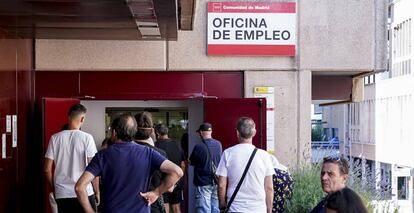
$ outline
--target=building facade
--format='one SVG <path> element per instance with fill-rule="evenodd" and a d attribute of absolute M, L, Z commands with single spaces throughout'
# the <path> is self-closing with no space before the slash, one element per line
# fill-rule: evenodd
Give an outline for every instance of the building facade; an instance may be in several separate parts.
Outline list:
<path fill-rule="evenodd" d="M 39 11 L 32 8 L 32 18 L 37 21 L 34 30 L 27 34 L 25 22 L 10 22 L 10 16 L 25 19 L 18 7 L 9 9 L 8 13 L 0 11 L 1 55 L 5 60 L 1 61 L 2 84 L 8 89 L 2 94 L 1 115 L 2 123 L 6 123 L 7 115 L 17 115 L 17 133 L 16 146 L 9 142 L 13 140 L 12 132 L 7 131 L 5 126 L 0 130 L 6 134 L 6 160 L 1 159 L 2 171 L 1 182 L 12 182 L 17 188 L 25 186 L 34 200 L 28 206 L 38 209 L 47 209 L 46 204 L 39 200 L 39 191 L 44 191 L 41 168 L 46 137 L 51 131 L 42 129 L 44 118 L 44 98 L 76 98 L 90 108 L 91 118 L 84 131 L 92 132 L 98 144 L 105 135 L 105 108 L 127 107 L 144 108 L 182 108 L 188 111 L 189 152 L 197 141 L 197 136 L 194 132 L 198 124 L 216 112 L 207 99 L 241 99 L 257 97 L 255 87 L 272 88 L 274 100 L 266 99 L 274 105 L 268 109 L 267 123 L 262 126 L 263 131 L 274 138 L 262 148 L 270 148 L 282 163 L 292 168 L 310 161 L 311 101 L 353 101 L 358 97 L 363 75 L 367 73 L 386 70 L 387 24 L 387 1 L 347 1 L 333 0 L 287 1 L 262 1 L 266 3 L 294 3 L 295 25 L 295 51 L 293 56 L 271 56 L 207 55 L 208 0 L 193 1 L 183 0 L 176 2 L 182 14 L 175 11 L 173 17 L 178 17 L 174 23 L 164 27 L 172 30 L 175 38 L 145 39 L 132 40 L 115 24 L 118 16 L 108 16 L 112 21 L 96 24 L 103 16 L 92 11 L 76 18 L 82 22 L 68 21 L 62 16 L 50 17 L 45 21 L 40 17 L 47 18 L 47 7 Z M 23 192 L 18 190 L 11 201 L 2 199 L 6 204 L 0 204 L 7 210 L 23 211 L 26 207 L 22 205 Z M 219 105 L 218 109 L 224 109 L 230 112 L 242 107 L 242 103 L 231 105 Z M 13 189 L 1 187 L 1 194 L 7 194 Z M 189 28 L 184 29 L 184 21 L 191 18 Z M 73 2 L 86 9 L 92 9 L 80 2 Z M 233 133 L 233 126 L 226 126 L 229 132 Z M 246 3 L 257 3 L 257 1 L 240 1 Z M 111 26 L 104 29 L 98 27 L 102 25 Z M 74 34 L 71 24 L 78 30 Z M 161 1 L 153 0 L 155 6 Z M 185 11 L 189 5 L 192 12 Z M 161 22 L 162 13 L 157 15 Z M 217 133 L 224 130 L 217 127 Z M 190 201 L 189 213 L 193 207 Z M 102 34 L 110 38 L 102 39 Z M 161 32 L 164 25 L 159 24 Z M 108 9 L 108 13 L 117 11 Z M 139 24 L 137 28 L 146 28 Z M 56 9 L 61 6 L 51 5 Z M 225 120 L 225 112 L 221 118 Z"/>
<path fill-rule="evenodd" d="M 384 193 L 383 199 L 389 201 L 403 212 L 413 212 L 413 187 L 412 183 L 414 160 L 410 150 L 414 148 L 412 144 L 414 127 L 411 122 L 414 118 L 413 103 L 414 81 L 412 70 L 414 56 L 413 49 L 414 37 L 412 31 L 412 21 L 414 17 L 408 8 L 414 8 L 413 1 L 389 1 L 389 71 L 382 73 L 365 77 L 364 101 L 342 105 L 324 107 L 324 118 L 326 122 L 325 128 L 338 128 L 339 136 L 344 142 L 341 146 L 341 153 L 363 164 L 364 172 L 375 181 L 377 189 L 389 185 L 390 187 L 389 193 Z"/>

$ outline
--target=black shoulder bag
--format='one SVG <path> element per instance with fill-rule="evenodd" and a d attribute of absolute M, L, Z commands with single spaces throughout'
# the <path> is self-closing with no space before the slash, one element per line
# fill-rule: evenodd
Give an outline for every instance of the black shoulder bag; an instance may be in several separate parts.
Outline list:
<path fill-rule="evenodd" d="M 205 145 L 208 151 L 208 153 L 210 161 L 210 165 L 211 175 L 213 183 L 217 185 L 218 183 L 218 176 L 215 174 L 217 169 L 217 164 L 216 166 L 213 160 L 209 149 L 207 144 L 206 143 L 204 139 L 202 139 L 203 144 Z"/>
<path fill-rule="evenodd" d="M 255 155 L 257 151 L 257 148 L 255 148 L 252 153 L 247 164 L 245 169 L 239 182 L 235 189 L 235 190 L 232 195 L 225 209 L 223 210 L 220 211 L 226 213 L 228 212 L 230 207 L 236 196 L 236 195 L 240 188 L 246 175 L 249 168 Z"/>

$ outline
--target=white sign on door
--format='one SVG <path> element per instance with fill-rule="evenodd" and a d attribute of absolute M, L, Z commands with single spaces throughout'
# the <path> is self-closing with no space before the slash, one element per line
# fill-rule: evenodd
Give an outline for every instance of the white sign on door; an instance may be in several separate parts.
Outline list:
<path fill-rule="evenodd" d="M 274 151 L 275 140 L 274 131 L 275 133 L 274 110 L 275 101 L 274 98 L 274 87 L 254 87 L 254 97 L 259 98 L 266 98 L 266 116 L 267 124 L 266 122 L 267 130 L 266 128 L 267 140 L 266 138 L 267 144 L 267 150 L 271 153 L 275 152 Z"/>
<path fill-rule="evenodd" d="M 17 115 L 13 115 L 12 118 L 12 146 L 13 148 L 17 147 Z"/>
<path fill-rule="evenodd" d="M 2 159 L 6 159 L 6 135 L 4 132 L 2 135 Z"/>

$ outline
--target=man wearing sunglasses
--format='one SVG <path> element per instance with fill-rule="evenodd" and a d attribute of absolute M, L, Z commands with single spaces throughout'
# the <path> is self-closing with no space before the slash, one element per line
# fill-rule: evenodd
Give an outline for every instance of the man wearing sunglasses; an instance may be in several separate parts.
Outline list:
<path fill-rule="evenodd" d="M 321 172 L 321 178 L 320 176 L 322 190 L 329 195 L 334 193 L 346 187 L 346 182 L 348 178 L 349 166 L 348 162 L 345 158 L 341 157 L 324 157 Z M 326 197 L 316 205 L 309 213 L 323 213 L 325 212 L 324 208 L 326 203 Z"/>

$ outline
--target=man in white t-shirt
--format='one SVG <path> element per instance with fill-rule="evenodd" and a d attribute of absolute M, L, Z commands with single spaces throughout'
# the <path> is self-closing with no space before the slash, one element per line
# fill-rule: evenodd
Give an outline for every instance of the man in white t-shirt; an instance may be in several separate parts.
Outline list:
<path fill-rule="evenodd" d="M 70 213 L 83 212 L 83 209 L 78 200 L 74 188 L 76 183 L 84 171 L 87 165 L 97 152 L 96 146 L 92 136 L 89 134 L 80 130 L 80 128 L 85 121 L 86 108 L 80 104 L 75 104 L 69 109 L 68 116 L 68 129 L 59 132 L 51 136 L 45 156 L 44 172 L 48 182 L 53 190 L 58 208 L 58 213 L 72 212 Z M 98 191 L 99 180 L 96 178 L 93 188 L 90 183 L 87 188 L 88 196 L 92 206 L 96 207 L 95 198 L 99 203 L 99 189 Z M 55 169 L 53 174 L 52 169 L 54 163 Z M 94 189 L 96 190 L 94 196 Z"/>
<path fill-rule="evenodd" d="M 256 135 L 255 123 L 251 118 L 245 117 L 241 117 L 237 124 L 237 136 L 240 143 L 229 148 L 224 151 L 217 169 L 216 173 L 219 177 L 218 192 L 220 209 L 228 208 L 230 212 L 249 212 L 262 213 L 266 212 L 270 213 L 272 211 L 273 195 L 273 188 L 272 177 L 274 170 L 268 153 L 264 150 L 258 149 L 254 156 L 251 164 L 239 190 L 236 195 L 232 204 L 228 207 L 227 204 L 232 196 L 234 191 L 240 180 L 252 153 L 255 147 L 252 143 L 252 138 Z"/>

